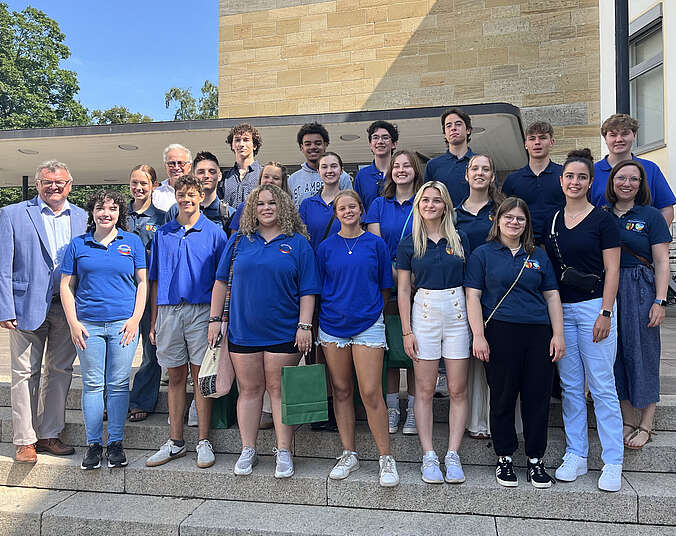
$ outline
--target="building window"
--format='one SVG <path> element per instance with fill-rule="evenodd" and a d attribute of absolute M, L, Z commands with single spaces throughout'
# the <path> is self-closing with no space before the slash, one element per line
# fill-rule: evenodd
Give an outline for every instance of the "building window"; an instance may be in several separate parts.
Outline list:
<path fill-rule="evenodd" d="M 640 129 L 635 143 L 637 148 L 647 150 L 662 145 L 664 141 L 664 108 L 663 41 L 661 4 L 659 4 L 631 23 L 630 31 L 629 56 L 630 100 L 631 115 L 640 121 Z"/>

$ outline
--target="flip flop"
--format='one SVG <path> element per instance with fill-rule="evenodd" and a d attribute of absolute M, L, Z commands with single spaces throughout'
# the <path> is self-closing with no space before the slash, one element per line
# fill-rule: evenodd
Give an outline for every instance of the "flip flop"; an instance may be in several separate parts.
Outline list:
<path fill-rule="evenodd" d="M 625 442 L 625 446 L 630 449 L 635 450 L 639 450 L 643 448 L 646 444 L 652 440 L 652 436 L 656 433 L 652 431 L 639 426 L 629 438 Z M 644 433 L 647 435 L 647 439 L 642 443 L 638 445 L 632 445 L 628 444 L 629 441 L 637 437 L 640 433 Z"/>
<path fill-rule="evenodd" d="M 131 410 L 129 418 L 130 423 L 131 422 L 139 422 L 145 420 L 149 415 L 149 413 L 139 409 L 133 409 L 135 410 Z"/>
<path fill-rule="evenodd" d="M 636 425 L 630 424 L 623 424 L 623 441 L 625 446 L 628 446 L 627 443 L 630 438 L 636 433 L 637 429 L 638 429 Z M 629 433 L 626 434 L 624 433 L 625 429 L 629 429 Z"/>

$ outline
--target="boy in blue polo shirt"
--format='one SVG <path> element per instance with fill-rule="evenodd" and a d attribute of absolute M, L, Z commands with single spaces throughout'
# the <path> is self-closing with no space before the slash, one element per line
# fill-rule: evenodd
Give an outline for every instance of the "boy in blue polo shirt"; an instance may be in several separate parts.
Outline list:
<path fill-rule="evenodd" d="M 397 126 L 386 121 L 379 120 L 372 123 L 367 130 L 369 146 L 374 156 L 373 162 L 369 165 L 360 169 L 355 176 L 354 189 L 359 195 L 364 205 L 365 211 L 367 213 L 374 199 L 381 196 L 385 181 L 385 174 L 390 164 L 391 157 L 396 148 L 399 136 Z"/>
<path fill-rule="evenodd" d="M 555 212 L 563 207 L 565 201 L 560 182 L 562 166 L 551 161 L 550 153 L 554 145 L 554 130 L 550 123 L 545 121 L 538 121 L 529 125 L 526 131 L 526 139 L 524 144 L 529 156 L 528 165 L 508 175 L 503 184 L 502 191 L 506 197 L 515 196 L 523 199 L 527 204 L 531 214 L 534 237 L 536 244 L 542 244 L 546 235 L 546 226 L 551 220 Z"/>
<path fill-rule="evenodd" d="M 169 370 L 169 397 L 170 439 L 145 462 L 149 466 L 156 466 L 185 455 L 186 447 L 183 437 L 183 418 L 186 400 L 185 387 L 187 376 L 186 364 L 190 363 L 191 372 L 196 386 L 201 363 L 208 346 L 208 329 L 211 295 L 217 267 L 227 241 L 227 235 L 199 211 L 205 196 L 201 181 L 191 175 L 184 175 L 176 181 L 175 186 L 178 214 L 176 218 L 161 227 L 154 235 L 151 252 L 149 278 L 151 282 L 152 329 L 150 335 L 156 342 L 158 363 Z M 197 466 L 202 468 L 212 466 L 215 460 L 212 447 L 208 439 L 211 407 L 211 401 L 205 398 L 195 388 L 198 422 Z"/>

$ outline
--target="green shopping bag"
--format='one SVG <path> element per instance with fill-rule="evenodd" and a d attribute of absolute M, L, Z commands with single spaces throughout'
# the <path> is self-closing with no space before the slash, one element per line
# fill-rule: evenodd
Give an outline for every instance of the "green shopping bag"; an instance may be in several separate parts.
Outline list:
<path fill-rule="evenodd" d="M 236 408 L 238 395 L 237 382 L 235 381 L 232 386 L 230 392 L 226 395 L 218 398 L 210 399 L 213 400 L 211 418 L 211 429 L 227 429 L 237 422 L 237 412 Z"/>
<path fill-rule="evenodd" d="M 384 315 L 384 320 L 386 331 L 386 339 L 388 347 L 386 351 L 388 368 L 413 368 L 413 363 L 404 350 L 403 339 L 403 335 L 400 316 L 398 314 L 394 315 Z"/>
<path fill-rule="evenodd" d="M 283 424 L 290 425 L 302 424 L 328 420 L 328 407 L 325 368 L 325 364 L 314 364 L 314 365 L 282 367 L 281 378 L 282 399 L 281 404 Z"/>

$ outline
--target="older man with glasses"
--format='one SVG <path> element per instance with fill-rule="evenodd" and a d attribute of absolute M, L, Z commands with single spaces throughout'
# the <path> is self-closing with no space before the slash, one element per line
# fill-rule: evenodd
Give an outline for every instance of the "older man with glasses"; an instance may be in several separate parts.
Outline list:
<path fill-rule="evenodd" d="M 168 211 L 170 207 L 176 203 L 174 184 L 179 177 L 190 172 L 192 165 L 192 155 L 189 149 L 179 144 L 171 144 L 163 150 L 163 160 L 167 174 L 167 178 L 153 192 L 152 197 L 152 201 L 155 206 L 161 210 Z"/>
<path fill-rule="evenodd" d="M 72 178 L 67 165 L 53 160 L 42 163 L 36 170 L 35 183 L 38 194 L 35 198 L 5 207 L 0 212 L 0 234 L 3 238 L 3 246 L 0 250 L 0 326 L 9 330 L 11 365 L 11 392 L 13 435 L 17 462 L 33 463 L 37 461 L 36 451 L 60 455 L 72 455 L 75 449 L 62 443 L 58 437 L 65 425 L 65 401 L 71 383 L 72 367 L 76 354 L 59 296 L 60 266 L 65 250 L 72 238 L 84 233 L 87 221 L 87 213 L 66 201 L 72 185 Z M 40 386 L 43 355 L 44 359 L 44 377 Z"/>

